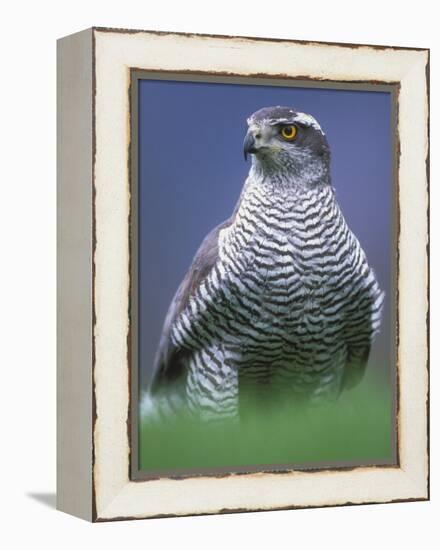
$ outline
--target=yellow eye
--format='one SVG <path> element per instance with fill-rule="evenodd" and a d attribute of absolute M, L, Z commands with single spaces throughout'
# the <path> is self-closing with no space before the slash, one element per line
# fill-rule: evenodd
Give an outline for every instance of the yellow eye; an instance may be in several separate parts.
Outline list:
<path fill-rule="evenodd" d="M 283 138 L 288 141 L 292 141 L 295 138 L 297 134 L 297 130 L 296 126 L 292 125 L 288 125 L 290 126 L 286 126 L 282 127 L 280 132 Z"/>

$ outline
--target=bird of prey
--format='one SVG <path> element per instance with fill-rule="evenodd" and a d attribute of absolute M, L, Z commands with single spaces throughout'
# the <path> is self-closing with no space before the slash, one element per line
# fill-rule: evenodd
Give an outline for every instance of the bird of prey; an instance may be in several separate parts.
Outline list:
<path fill-rule="evenodd" d="M 372 340 L 380 325 L 383 294 L 358 240 L 348 227 L 336 200 L 330 177 L 330 148 L 324 132 L 314 117 L 287 107 L 264 107 L 247 118 L 248 130 L 244 140 L 244 157 L 252 157 L 252 164 L 238 202 L 230 218 L 210 232 L 201 245 L 169 308 L 155 360 L 155 370 L 148 397 L 159 408 L 173 411 L 183 404 L 189 410 L 205 419 L 239 418 L 247 399 L 261 408 L 273 403 L 300 403 L 335 399 L 343 390 L 359 383 L 365 370 Z"/>

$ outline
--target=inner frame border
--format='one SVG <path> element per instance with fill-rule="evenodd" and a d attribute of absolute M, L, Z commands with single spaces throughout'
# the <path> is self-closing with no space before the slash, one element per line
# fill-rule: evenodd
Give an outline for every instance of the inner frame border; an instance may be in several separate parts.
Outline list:
<path fill-rule="evenodd" d="M 127 426 L 129 445 L 129 479 L 134 482 L 155 480 L 163 478 L 180 479 L 199 477 L 223 477 L 236 474 L 259 473 L 288 474 L 295 471 L 313 472 L 355 470 L 359 468 L 400 468 L 399 407 L 400 394 L 399 379 L 399 291 L 398 287 L 399 271 L 400 206 L 399 201 L 399 162 L 400 148 L 398 126 L 398 107 L 400 83 L 389 81 L 344 81 L 316 79 L 308 77 L 294 77 L 265 75 L 245 76 L 235 73 L 225 73 L 198 71 L 174 71 L 142 69 L 129 67 L 129 103 L 128 124 L 129 132 L 128 161 L 130 196 L 129 231 L 129 276 L 130 282 L 129 301 L 128 358 L 129 382 L 129 410 Z M 138 146 L 138 92 L 139 80 L 170 80 L 174 81 L 267 86 L 384 92 L 391 93 L 392 196 L 391 203 L 392 236 L 391 263 L 391 299 L 390 332 L 394 344 L 391 349 L 390 388 L 392 392 L 392 444 L 394 457 L 389 460 L 367 461 L 337 461 L 309 464 L 277 464 L 233 467 L 161 470 L 140 470 L 139 465 L 139 381 L 138 264 L 139 251 L 138 242 L 138 220 L 139 216 L 138 187 L 139 183 L 138 174 L 139 163 Z"/>

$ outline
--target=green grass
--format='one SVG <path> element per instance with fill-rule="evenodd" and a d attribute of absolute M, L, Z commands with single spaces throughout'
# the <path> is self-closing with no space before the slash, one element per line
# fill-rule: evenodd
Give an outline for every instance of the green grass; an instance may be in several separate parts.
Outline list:
<path fill-rule="evenodd" d="M 393 461 L 392 433 L 393 429 L 391 391 L 372 382 L 365 382 L 357 388 L 343 394 L 337 402 L 303 409 L 278 410 L 272 406 L 271 411 L 256 409 L 247 411 L 246 422 L 236 423 L 232 422 L 214 423 L 196 421 L 183 414 L 180 418 L 160 423 L 146 419 L 141 419 L 139 437 L 140 469 L 145 471 L 176 470 L 188 469 L 213 470 L 218 468 L 241 469 L 246 466 L 273 465 L 291 465 L 315 467 L 353 462 L 363 464 L 381 464 Z"/>

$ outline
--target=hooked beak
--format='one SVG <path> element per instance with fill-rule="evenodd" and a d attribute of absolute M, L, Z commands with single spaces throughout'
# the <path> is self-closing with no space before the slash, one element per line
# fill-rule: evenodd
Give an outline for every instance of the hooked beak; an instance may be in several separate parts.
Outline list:
<path fill-rule="evenodd" d="M 244 158 L 246 162 L 247 160 L 248 154 L 252 154 L 257 152 L 257 150 L 255 146 L 255 138 L 253 132 L 249 129 L 244 139 L 243 148 Z"/>

